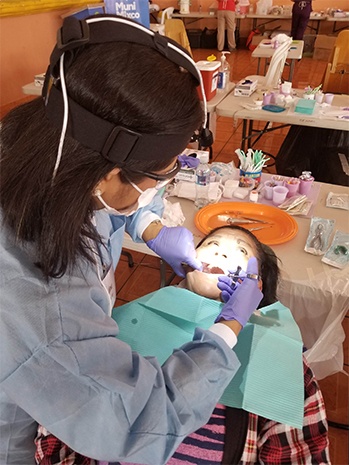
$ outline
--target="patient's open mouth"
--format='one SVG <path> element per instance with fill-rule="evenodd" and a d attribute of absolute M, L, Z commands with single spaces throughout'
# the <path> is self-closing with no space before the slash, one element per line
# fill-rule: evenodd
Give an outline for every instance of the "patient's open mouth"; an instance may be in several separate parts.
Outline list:
<path fill-rule="evenodd" d="M 215 274 L 224 275 L 225 273 L 222 269 L 216 266 L 212 266 L 206 263 L 203 263 L 203 267 L 202 272 L 209 274 Z"/>

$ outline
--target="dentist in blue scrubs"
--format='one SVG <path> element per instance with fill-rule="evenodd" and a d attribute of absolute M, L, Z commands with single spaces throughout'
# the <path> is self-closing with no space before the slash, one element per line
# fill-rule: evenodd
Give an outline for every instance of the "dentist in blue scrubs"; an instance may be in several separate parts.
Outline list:
<path fill-rule="evenodd" d="M 161 225 L 162 203 L 158 191 L 174 177 L 179 168 L 177 157 L 186 146 L 195 131 L 205 131 L 203 110 L 197 94 L 200 77 L 192 59 L 180 46 L 125 18 L 101 15 L 81 21 L 69 17 L 63 24 L 47 70 L 43 96 L 15 109 L 4 118 L 1 129 L 1 224 L 0 247 L 1 264 L 0 387 L 0 464 L 35 465 L 35 436 L 39 424 L 79 454 L 91 458 L 90 463 L 126 461 L 155 465 L 165 464 L 183 438 L 205 424 L 225 388 L 238 369 L 239 363 L 232 348 L 241 329 L 262 298 L 257 281 L 246 279 L 223 307 L 221 319 L 208 330 L 197 328 L 193 341 L 179 348 L 161 367 L 154 357 L 143 358 L 118 338 L 118 328 L 110 315 L 115 300 L 114 271 L 120 256 L 125 230 L 135 241 L 144 242 L 183 277 L 182 262 L 197 270 L 202 266 L 196 258 L 192 235 L 186 228 L 168 228 Z M 258 266 L 252 259 L 251 272 L 257 272 Z"/>

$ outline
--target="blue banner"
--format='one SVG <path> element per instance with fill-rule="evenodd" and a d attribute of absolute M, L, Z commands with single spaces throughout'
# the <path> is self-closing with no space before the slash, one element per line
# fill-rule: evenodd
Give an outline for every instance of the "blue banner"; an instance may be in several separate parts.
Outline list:
<path fill-rule="evenodd" d="M 132 19 L 138 22 L 144 26 L 149 28 L 150 24 L 149 11 L 149 5 L 148 0 L 122 0 L 118 1 L 112 0 L 104 0 L 106 13 L 112 14 L 116 14 L 122 16 Z"/>

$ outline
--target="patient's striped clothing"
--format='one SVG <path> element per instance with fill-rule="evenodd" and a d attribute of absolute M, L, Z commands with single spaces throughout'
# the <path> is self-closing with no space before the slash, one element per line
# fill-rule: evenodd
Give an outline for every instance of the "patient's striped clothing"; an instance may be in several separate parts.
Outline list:
<path fill-rule="evenodd" d="M 303 359 L 304 379 L 304 425 L 301 430 L 249 413 L 245 430 L 235 411 L 233 418 L 228 414 L 234 409 L 227 409 L 221 405 L 217 405 L 208 423 L 194 433 L 185 438 L 166 465 L 221 465 L 223 460 L 224 440 L 234 446 L 226 453 L 224 465 L 254 465 L 258 464 L 279 465 L 330 465 L 328 431 L 324 401 L 316 379 L 305 359 Z M 35 457 L 37 465 L 96 465 L 96 461 L 82 456 L 73 451 L 41 426 L 39 426 L 36 441 L 37 448 Z M 133 465 L 122 462 L 108 465 Z M 239 459 L 232 459 L 233 454 L 238 455 Z"/>
<path fill-rule="evenodd" d="M 220 465 L 222 460 L 224 443 L 225 425 L 225 407 L 222 405 L 217 405 L 208 423 L 194 433 L 187 437 L 179 447 L 172 457 L 167 463 L 167 465 Z"/>

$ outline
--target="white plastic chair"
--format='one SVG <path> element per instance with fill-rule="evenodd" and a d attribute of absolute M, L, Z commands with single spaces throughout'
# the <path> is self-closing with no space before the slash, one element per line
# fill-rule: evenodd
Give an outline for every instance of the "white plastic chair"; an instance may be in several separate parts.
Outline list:
<path fill-rule="evenodd" d="M 251 75 L 246 77 L 246 79 L 253 80 L 257 80 L 259 85 L 263 87 L 270 88 L 276 88 L 280 81 L 285 64 L 287 56 L 290 46 L 292 42 L 292 38 L 288 37 L 282 44 L 280 44 L 273 54 L 266 74 L 265 76 L 257 75 Z"/>
<path fill-rule="evenodd" d="M 165 36 L 165 20 L 170 19 L 171 19 L 174 9 L 174 7 L 169 7 L 158 13 L 157 20 L 159 24 L 150 24 L 150 29 L 160 34 L 161 35 Z"/>
<path fill-rule="evenodd" d="M 174 7 L 169 7 L 158 13 L 162 13 L 160 14 L 162 15 L 158 14 L 158 22 L 163 25 L 166 19 L 171 19 L 172 15 L 174 11 Z"/>

